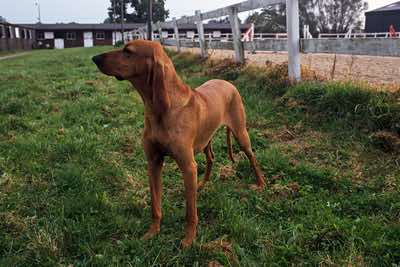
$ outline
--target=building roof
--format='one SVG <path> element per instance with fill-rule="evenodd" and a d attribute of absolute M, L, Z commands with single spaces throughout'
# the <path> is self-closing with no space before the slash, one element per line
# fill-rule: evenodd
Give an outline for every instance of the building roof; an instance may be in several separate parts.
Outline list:
<path fill-rule="evenodd" d="M 381 12 L 396 11 L 400 11 L 400 1 L 398 2 L 396 2 L 380 8 L 370 11 L 366 12 L 367 13 L 376 13 Z"/>
<path fill-rule="evenodd" d="M 0 25 L 9 26 L 24 28 L 34 29 L 33 28 L 33 27 L 21 24 L 14 24 L 4 21 L 0 21 Z"/>
<path fill-rule="evenodd" d="M 39 30 L 120 30 L 121 28 L 121 24 L 107 24 L 103 23 L 97 24 L 88 24 L 70 23 L 66 23 L 46 24 L 39 23 L 35 24 L 23 24 L 23 26 L 31 27 L 36 29 Z M 144 26 L 144 24 L 134 23 L 125 23 L 124 26 L 125 29 L 128 30 L 136 29 Z"/>

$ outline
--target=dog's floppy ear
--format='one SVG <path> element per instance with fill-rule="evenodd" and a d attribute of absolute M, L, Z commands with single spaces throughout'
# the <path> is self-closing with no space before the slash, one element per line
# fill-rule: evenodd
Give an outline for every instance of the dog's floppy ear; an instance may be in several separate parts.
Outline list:
<path fill-rule="evenodd" d="M 170 105 L 170 101 L 167 89 L 165 69 L 166 68 L 165 64 L 156 58 L 154 58 L 153 64 L 153 68 L 152 95 L 153 107 L 157 114 L 160 115 L 169 109 Z"/>

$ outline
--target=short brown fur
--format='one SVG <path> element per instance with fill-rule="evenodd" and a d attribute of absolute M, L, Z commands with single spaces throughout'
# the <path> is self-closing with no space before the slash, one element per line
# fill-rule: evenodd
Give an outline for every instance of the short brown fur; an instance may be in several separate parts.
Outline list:
<path fill-rule="evenodd" d="M 246 126 L 245 112 L 242 100 L 237 90 L 231 83 L 221 80 L 210 80 L 194 90 L 190 89 L 178 76 L 171 61 L 159 43 L 141 40 L 137 40 L 126 44 L 124 48 L 96 56 L 93 60 L 104 74 L 114 76 L 120 80 L 129 80 L 139 93 L 144 103 L 145 111 L 145 124 L 143 138 L 143 144 L 148 166 L 148 171 L 152 205 L 152 223 L 143 238 L 147 239 L 153 237 L 160 232 L 162 191 L 161 174 L 165 156 L 170 156 L 176 161 L 183 175 L 186 203 L 186 218 L 185 237 L 181 243 L 184 248 L 190 246 L 195 238 L 198 221 L 196 202 L 197 196 L 197 189 L 205 182 L 209 180 L 214 157 L 211 145 L 212 137 L 220 126 L 227 126 L 228 157 L 233 161 L 230 134 L 232 132 L 239 144 L 242 151 L 246 154 L 256 175 L 256 188 L 262 188 L 266 185 L 262 172 L 258 165 L 252 149 Z M 194 156 L 200 152 L 205 153 L 207 161 L 205 177 L 201 183 L 197 183 L 197 166 Z"/>

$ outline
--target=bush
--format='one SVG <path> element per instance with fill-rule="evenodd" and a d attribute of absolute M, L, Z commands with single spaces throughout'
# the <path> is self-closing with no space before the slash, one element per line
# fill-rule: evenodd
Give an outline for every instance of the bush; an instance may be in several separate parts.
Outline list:
<path fill-rule="evenodd" d="M 284 97 L 285 102 L 293 100 L 302 106 L 306 106 L 309 111 L 316 113 L 316 112 L 324 114 L 331 119 L 344 119 L 349 121 L 352 125 L 373 131 L 384 130 L 389 130 L 400 134 L 400 104 L 393 93 L 383 92 L 376 92 L 355 83 L 333 82 L 319 83 L 321 82 L 312 82 L 310 83 L 302 83 L 295 86 L 291 87 Z"/>
<path fill-rule="evenodd" d="M 114 47 L 119 48 L 119 47 L 123 47 L 124 46 L 124 42 L 121 40 L 117 41 L 116 40 L 116 44 L 115 42 Z"/>

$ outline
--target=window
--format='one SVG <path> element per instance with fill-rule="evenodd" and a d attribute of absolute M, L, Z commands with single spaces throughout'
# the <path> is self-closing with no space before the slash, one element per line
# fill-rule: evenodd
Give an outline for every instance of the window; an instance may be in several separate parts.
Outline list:
<path fill-rule="evenodd" d="M 193 31 L 187 31 L 186 33 L 186 37 L 190 39 L 193 39 L 195 35 L 195 32 Z"/>
<path fill-rule="evenodd" d="M 100 40 L 104 40 L 105 38 L 105 32 L 96 32 L 96 39 Z"/>
<path fill-rule="evenodd" d="M 45 32 L 44 34 L 44 38 L 47 39 L 54 39 L 54 32 Z"/>
<path fill-rule="evenodd" d="M 221 38 L 221 31 L 213 31 L 213 35 L 212 33 L 213 38 Z"/>
<path fill-rule="evenodd" d="M 66 35 L 66 39 L 69 40 L 76 40 L 76 32 L 67 32 Z"/>
<path fill-rule="evenodd" d="M 162 38 L 167 39 L 169 34 L 168 31 L 162 31 L 162 35 L 161 33 Z"/>
<path fill-rule="evenodd" d="M 21 37 L 22 39 L 26 39 L 26 33 L 25 29 L 21 29 Z"/>
<path fill-rule="evenodd" d="M 44 36 L 44 32 L 38 32 L 37 35 L 37 39 L 40 40 L 44 40 L 45 34 Z"/>

